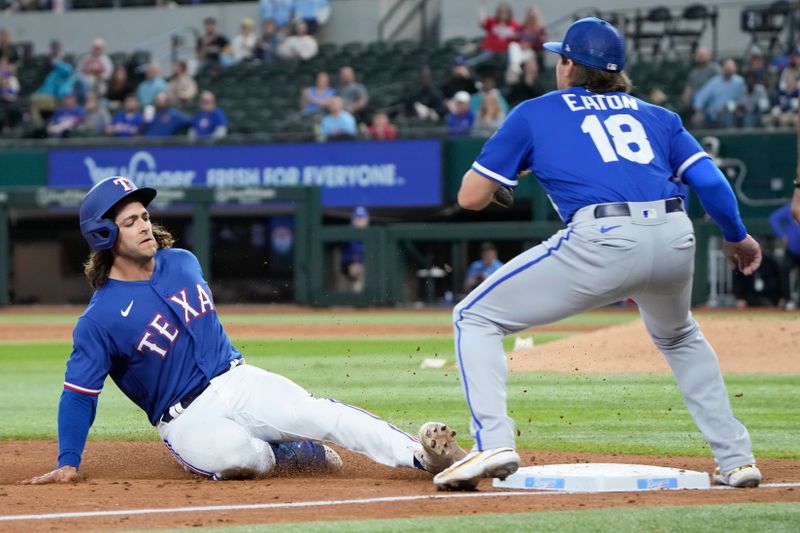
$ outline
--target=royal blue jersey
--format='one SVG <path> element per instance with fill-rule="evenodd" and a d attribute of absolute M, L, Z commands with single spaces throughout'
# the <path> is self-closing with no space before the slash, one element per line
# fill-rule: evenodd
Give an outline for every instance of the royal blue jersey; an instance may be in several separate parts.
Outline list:
<path fill-rule="evenodd" d="M 200 111 L 196 113 L 192 119 L 192 128 L 195 130 L 198 137 L 204 137 L 211 136 L 218 127 L 229 125 L 225 114 L 220 108 L 216 107 L 211 111 Z"/>
<path fill-rule="evenodd" d="M 151 423 L 155 425 L 166 409 L 197 389 L 205 385 L 242 355 L 231 343 L 219 320 L 210 290 L 195 256 L 186 250 L 162 249 L 155 255 L 155 268 L 150 281 L 122 281 L 110 279 L 95 292 L 87 308 L 78 321 L 73 334 L 73 351 L 67 363 L 64 387 L 83 394 L 98 395 L 107 376 L 111 377 L 123 393 L 146 412 Z"/>
<path fill-rule="evenodd" d="M 680 191 L 675 181 L 695 162 L 707 156 L 697 141 L 685 130 L 679 117 L 675 113 L 620 92 L 595 94 L 582 87 L 572 87 L 523 102 L 512 111 L 498 130 L 488 141 L 472 166 L 473 170 L 488 178 L 510 187 L 517 186 L 517 173 L 531 169 L 545 189 L 563 221 L 569 222 L 576 211 L 584 206 L 601 203 L 632 201 L 651 201 L 678 196 Z"/>
<path fill-rule="evenodd" d="M 142 112 L 129 113 L 123 110 L 116 113 L 111 121 L 110 128 L 114 136 L 119 137 L 130 137 L 138 135 L 141 131 L 144 123 Z"/>

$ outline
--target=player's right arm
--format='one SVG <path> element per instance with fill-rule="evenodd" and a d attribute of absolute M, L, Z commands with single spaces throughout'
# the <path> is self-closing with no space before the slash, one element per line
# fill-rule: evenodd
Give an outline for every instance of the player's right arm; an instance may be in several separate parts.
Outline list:
<path fill-rule="evenodd" d="M 489 205 L 496 190 L 502 185 L 511 189 L 517 186 L 517 176 L 519 172 L 530 167 L 532 151 L 530 128 L 525 115 L 530 106 L 524 103 L 516 107 L 507 117 L 496 132 L 487 141 L 478 157 L 464 176 L 458 195 L 458 203 L 463 208 L 473 210 L 481 210 Z"/>
<path fill-rule="evenodd" d="M 58 432 L 59 450 L 56 469 L 45 474 L 22 481 L 23 484 L 41 484 L 76 481 L 89 431 L 96 414 L 97 398 L 102 389 L 102 385 L 110 369 L 111 342 L 106 332 L 90 319 L 85 316 L 80 318 L 73 334 L 73 351 L 68 361 L 63 390 L 58 409 Z"/>

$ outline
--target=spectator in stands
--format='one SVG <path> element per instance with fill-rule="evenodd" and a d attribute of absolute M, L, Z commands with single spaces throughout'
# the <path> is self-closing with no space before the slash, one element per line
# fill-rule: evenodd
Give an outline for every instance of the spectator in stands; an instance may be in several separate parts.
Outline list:
<path fill-rule="evenodd" d="M 800 99 L 800 50 L 794 50 L 790 55 L 788 64 L 782 71 L 779 78 L 777 86 L 777 98 L 776 104 L 773 108 L 771 114 L 766 120 L 768 125 L 788 127 L 793 124 L 799 107 L 798 102 Z"/>
<path fill-rule="evenodd" d="M 337 89 L 337 95 L 342 98 L 344 105 L 344 109 L 354 115 L 358 115 L 368 104 L 369 98 L 368 92 L 364 85 L 357 82 L 355 73 L 352 67 L 348 66 L 342 66 L 339 72 L 339 86 Z"/>
<path fill-rule="evenodd" d="M 263 21 L 262 26 L 262 33 L 260 38 L 256 45 L 254 52 L 254 57 L 264 62 L 270 62 L 278 59 L 278 51 L 281 41 L 281 37 L 278 26 L 273 19 L 268 19 Z"/>
<path fill-rule="evenodd" d="M 768 94 L 772 94 L 775 89 L 776 81 L 772 69 L 768 66 L 762 50 L 757 46 L 753 46 L 749 52 L 745 70 L 745 75 L 752 72 L 755 77 L 756 83 L 764 86 Z"/>
<path fill-rule="evenodd" d="M 96 94 L 89 92 L 86 96 L 84 107 L 84 118 L 82 122 L 78 127 L 78 131 L 90 136 L 98 136 L 104 134 L 106 129 L 110 123 L 110 117 L 108 111 L 101 105 L 101 101 Z"/>
<path fill-rule="evenodd" d="M 107 106 L 109 110 L 113 112 L 121 108 L 125 99 L 133 92 L 133 88 L 129 80 L 128 73 L 124 65 L 116 65 L 107 86 L 106 94 Z"/>
<path fill-rule="evenodd" d="M 745 84 L 741 76 L 737 74 L 737 64 L 733 59 L 729 58 L 723 62 L 722 73 L 709 80 L 695 95 L 693 105 L 695 112 L 692 123 L 697 126 L 718 127 L 732 127 L 734 120 L 734 114 L 736 103 L 744 92 Z"/>
<path fill-rule="evenodd" d="M 14 76 L 10 69 L 6 68 L 0 71 L 0 133 L 4 132 L 6 129 L 15 127 L 21 121 L 22 115 L 18 102 L 19 91 L 18 84 L 14 84 Z"/>
<path fill-rule="evenodd" d="M 292 18 L 293 10 L 293 0 L 259 0 L 259 4 L 260 16 L 263 21 L 272 20 L 281 28 L 288 25 Z"/>
<path fill-rule="evenodd" d="M 210 91 L 205 90 L 201 93 L 199 101 L 199 110 L 192 119 L 190 128 L 188 134 L 191 139 L 198 137 L 204 138 L 219 139 L 223 138 L 227 135 L 228 127 L 228 121 L 224 112 L 217 106 L 214 94 Z"/>
<path fill-rule="evenodd" d="M 509 107 L 513 108 L 523 101 L 543 95 L 546 91 L 539 80 L 539 67 L 536 59 L 532 58 L 526 61 L 521 65 L 522 75 L 520 80 L 512 86 L 509 90 L 507 99 Z"/>
<path fill-rule="evenodd" d="M 800 302 L 792 300 L 791 281 L 791 271 L 796 271 L 798 275 L 797 279 L 800 286 L 800 223 L 793 219 L 791 211 L 792 206 L 790 202 L 775 211 L 770 216 L 769 220 L 775 235 L 785 243 L 785 250 L 781 273 L 781 290 L 782 302 L 788 312 L 796 309 Z"/>
<path fill-rule="evenodd" d="M 86 86 L 88 90 L 100 96 L 104 96 L 106 92 L 107 81 L 111 77 L 113 70 L 113 64 L 106 52 L 106 42 L 101 38 L 97 38 L 92 41 L 90 52 L 81 61 L 78 69 L 80 78 Z"/>
<path fill-rule="evenodd" d="M 151 104 L 156 94 L 167 90 L 167 82 L 160 75 L 160 68 L 154 61 L 147 66 L 145 79 L 139 85 L 136 92 L 141 105 L 146 106 Z"/>
<path fill-rule="evenodd" d="M 480 107 L 484 97 L 488 94 L 493 94 L 497 99 L 504 114 L 508 114 L 508 104 L 504 97 L 497 88 L 497 82 L 492 74 L 488 73 L 481 80 L 481 87 L 479 92 L 472 96 L 471 108 L 476 114 Z"/>
<path fill-rule="evenodd" d="M 488 16 L 487 5 L 487 0 L 481 0 L 479 15 L 480 27 L 484 29 L 486 33 L 485 37 L 481 45 L 481 49 L 486 52 L 501 54 L 507 54 L 509 43 L 515 39 L 521 28 L 520 24 L 514 20 L 512 10 L 509 4 L 505 2 L 500 3 L 496 9 L 494 17 Z"/>
<path fill-rule="evenodd" d="M 492 135 L 499 127 L 506 115 L 501 108 L 498 100 L 496 94 L 490 93 L 484 96 L 475 121 L 472 132 L 474 136 L 487 137 Z"/>
<path fill-rule="evenodd" d="M 498 258 L 497 250 L 493 244 L 489 242 L 483 242 L 480 248 L 481 258 L 472 262 L 467 269 L 466 276 L 464 283 L 464 291 L 469 293 L 492 274 L 498 270 L 503 264 Z"/>
<path fill-rule="evenodd" d="M 254 31 L 254 22 L 251 18 L 246 18 L 241 21 L 240 31 L 233 39 L 231 45 L 232 60 L 236 63 L 253 59 L 254 55 L 254 50 L 258 41 L 258 38 Z"/>
<path fill-rule="evenodd" d="M 197 83 L 187 71 L 187 65 L 183 60 L 178 60 L 173 63 L 173 73 L 167 86 L 166 92 L 171 105 L 180 106 L 187 106 L 191 104 L 197 95 L 198 90 Z"/>
<path fill-rule="evenodd" d="M 63 98 L 65 94 L 71 91 L 73 67 L 68 63 L 60 59 L 56 59 L 51 70 L 48 74 L 43 83 L 30 98 L 30 103 L 31 115 L 35 123 L 38 127 L 42 127 L 55 109 L 55 103 Z"/>
<path fill-rule="evenodd" d="M 519 65 L 527 58 L 530 51 L 535 57 L 540 71 L 544 66 L 544 50 L 543 45 L 548 39 L 548 33 L 540 12 L 537 6 L 531 6 L 526 10 L 526 14 L 520 30 L 516 37 L 516 41 L 509 43 L 509 65 Z M 516 56 L 512 49 L 519 47 L 522 54 Z M 517 71 L 517 75 L 522 74 Z"/>
<path fill-rule="evenodd" d="M 52 39 L 49 43 L 48 50 L 48 55 L 51 66 L 57 61 L 62 59 L 63 55 L 63 49 L 62 45 L 60 41 L 56 39 Z"/>
<path fill-rule="evenodd" d="M 116 113 L 106 129 L 106 134 L 110 136 L 119 137 L 132 137 L 140 135 L 144 124 L 143 116 L 141 112 L 138 98 L 133 94 L 129 94 L 124 101 L 124 108 Z"/>
<path fill-rule="evenodd" d="M 79 105 L 75 94 L 68 93 L 63 96 L 60 106 L 55 111 L 47 127 L 47 132 L 49 136 L 58 137 L 69 137 L 73 130 L 80 126 L 85 117 L 84 109 Z"/>
<path fill-rule="evenodd" d="M 315 35 L 320 25 L 325 24 L 329 18 L 331 9 L 330 0 L 294 0 L 294 14 L 295 18 L 299 19 L 306 23 L 310 35 Z"/>
<path fill-rule="evenodd" d="M 682 101 L 685 106 L 691 107 L 696 93 L 710 80 L 721 73 L 721 69 L 717 63 L 711 61 L 711 53 L 709 49 L 701 46 L 695 51 L 694 58 L 694 65 L 687 75 L 687 81 L 682 96 Z"/>
<path fill-rule="evenodd" d="M 465 136 L 469 134 L 475 121 L 475 115 L 470 108 L 471 96 L 465 91 L 461 91 L 455 95 L 453 99 L 455 108 L 453 112 L 448 115 L 446 119 L 446 126 L 448 134 L 452 136 Z"/>
<path fill-rule="evenodd" d="M 438 122 L 447 112 L 443 96 L 440 90 L 433 85 L 433 80 L 431 70 L 426 66 L 421 69 L 417 78 L 417 90 L 405 100 L 405 110 L 406 116 L 415 117 Z"/>
<path fill-rule="evenodd" d="M 367 129 L 370 140 L 395 140 L 397 137 L 396 127 L 390 123 L 388 115 L 382 112 L 373 114 L 372 123 Z"/>
<path fill-rule="evenodd" d="M 359 293 L 363 292 L 365 280 L 364 253 L 364 245 L 362 241 L 358 240 L 351 240 L 342 247 L 340 261 L 340 269 L 350 286 L 349 288 L 352 292 Z M 369 226 L 369 214 L 366 208 L 362 206 L 357 206 L 353 211 L 351 217 L 351 225 L 356 228 L 365 228 Z"/>
<path fill-rule="evenodd" d="M 479 91 L 475 80 L 473 77 L 467 61 L 463 56 L 457 56 L 452 64 L 449 78 L 441 87 L 441 91 L 447 102 L 448 107 L 452 112 L 452 99 L 457 92 L 461 91 L 465 91 L 472 95 Z"/>
<path fill-rule="evenodd" d="M 352 114 L 345 110 L 342 98 L 335 96 L 330 99 L 328 106 L 329 113 L 322 120 L 320 127 L 321 141 L 342 140 L 351 140 L 355 138 L 358 132 L 358 129 L 356 121 Z"/>
<path fill-rule="evenodd" d="M 749 128 L 754 127 L 758 127 L 762 125 L 762 116 L 770 109 L 769 98 L 766 88 L 762 84 L 758 82 L 756 72 L 750 71 L 744 75 L 745 83 L 745 90 L 742 94 L 737 102 L 736 115 L 736 122 L 738 126 Z"/>
<path fill-rule="evenodd" d="M 318 44 L 315 38 L 308 34 L 308 28 L 304 21 L 296 21 L 293 26 L 293 31 L 280 45 L 278 49 L 279 56 L 284 59 L 295 60 L 307 60 L 312 58 L 318 54 Z"/>
<path fill-rule="evenodd" d="M 204 20 L 204 32 L 202 36 L 198 38 L 196 50 L 199 63 L 203 69 L 212 68 L 216 68 L 220 66 L 220 57 L 224 49 L 229 44 L 229 40 L 223 35 L 218 32 L 216 19 L 212 17 L 206 17 Z"/>
<path fill-rule="evenodd" d="M 15 74 L 15 70 L 13 65 L 9 64 L 5 59 L 0 59 L 0 77 L 5 78 L 9 87 L 19 94 L 20 88 L 19 82 Z"/>
<path fill-rule="evenodd" d="M 11 37 L 10 31 L 6 28 L 0 28 L 0 61 L 3 61 L 15 68 L 19 60 L 19 55 Z"/>
<path fill-rule="evenodd" d="M 320 71 L 316 74 L 315 85 L 304 88 L 301 94 L 301 100 L 300 105 L 302 114 L 308 115 L 325 113 L 331 98 L 336 95 L 336 90 L 330 87 L 330 78 L 327 72 Z"/>
<path fill-rule="evenodd" d="M 189 118 L 175 108 L 169 106 L 166 92 L 158 92 L 153 99 L 153 105 L 145 109 L 143 135 L 152 137 L 167 136 L 173 136 L 178 134 L 189 126 L 190 122 Z"/>

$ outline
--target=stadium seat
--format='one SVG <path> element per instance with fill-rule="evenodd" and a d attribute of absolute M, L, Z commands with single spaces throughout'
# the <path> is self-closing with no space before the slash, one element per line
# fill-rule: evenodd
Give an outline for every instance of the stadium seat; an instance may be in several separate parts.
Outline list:
<path fill-rule="evenodd" d="M 653 57 L 658 56 L 663 50 L 664 41 L 672 24 L 672 15 L 669 9 L 663 6 L 657 6 L 652 8 L 644 15 L 638 11 L 633 20 L 633 29 L 628 33 L 627 37 L 632 41 L 634 50 L 638 56 L 649 53 Z"/>

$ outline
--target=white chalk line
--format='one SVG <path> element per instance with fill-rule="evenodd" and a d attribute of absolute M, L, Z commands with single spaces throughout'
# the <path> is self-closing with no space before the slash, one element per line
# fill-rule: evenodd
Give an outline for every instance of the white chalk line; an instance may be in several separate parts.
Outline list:
<path fill-rule="evenodd" d="M 403 502 L 425 500 L 443 500 L 477 498 L 531 496 L 542 496 L 564 494 L 578 494 L 587 492 L 569 491 L 535 491 L 528 490 L 524 491 L 451 493 L 428 495 L 401 496 L 338 500 L 331 500 L 277 503 L 203 506 L 167 508 L 133 509 L 125 510 L 16 515 L 0 515 L 0 522 L 31 520 L 48 520 L 160 514 L 223 511 L 261 510 L 324 507 L 329 506 Z M 762 484 L 758 489 L 800 487 L 800 482 Z M 741 490 L 726 486 L 713 486 L 708 490 Z M 651 492 L 649 491 L 633 491 L 637 492 Z"/>

